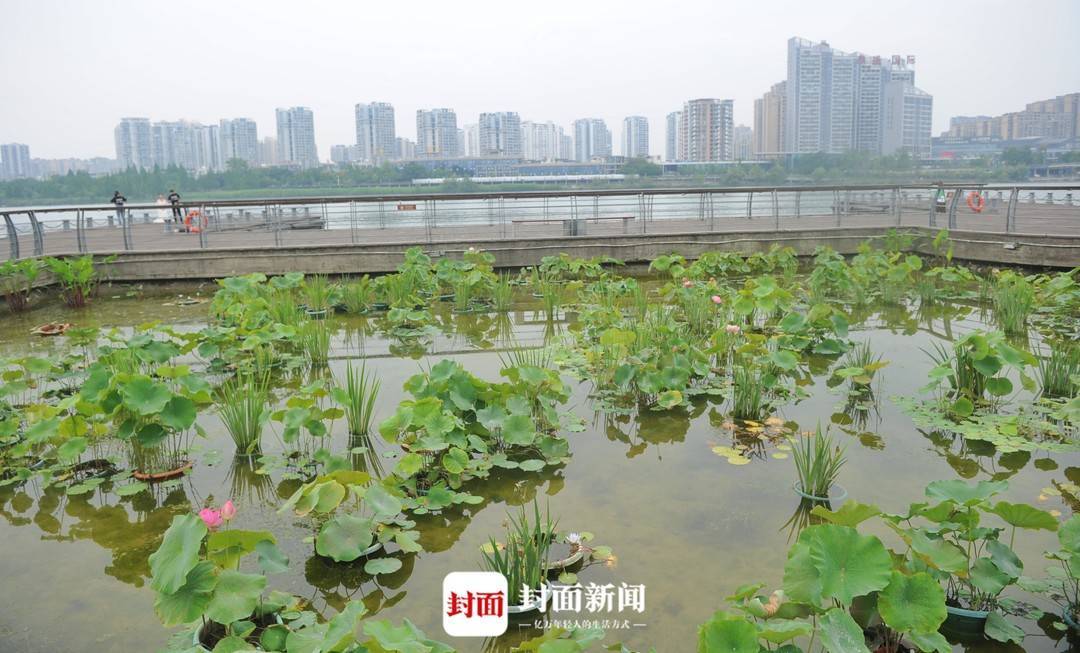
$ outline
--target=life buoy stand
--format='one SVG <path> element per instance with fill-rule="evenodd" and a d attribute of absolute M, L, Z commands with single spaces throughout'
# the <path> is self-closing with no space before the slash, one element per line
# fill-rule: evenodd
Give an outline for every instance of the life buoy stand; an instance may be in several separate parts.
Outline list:
<path fill-rule="evenodd" d="M 186 214 L 184 222 L 186 232 L 191 233 L 199 233 L 208 226 L 208 221 L 207 216 L 203 214 L 198 210 L 193 209 Z"/>
<path fill-rule="evenodd" d="M 981 213 L 985 207 L 985 198 L 979 193 L 973 190 L 967 197 L 966 202 L 971 210 L 976 213 Z"/>

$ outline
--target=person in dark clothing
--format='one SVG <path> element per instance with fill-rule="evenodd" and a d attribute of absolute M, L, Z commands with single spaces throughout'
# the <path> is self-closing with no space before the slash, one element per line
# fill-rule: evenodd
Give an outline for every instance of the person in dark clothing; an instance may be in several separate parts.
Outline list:
<path fill-rule="evenodd" d="M 170 189 L 170 192 L 167 198 L 172 208 L 172 216 L 174 221 L 178 223 L 182 222 L 182 213 L 180 205 L 180 196 L 174 189 Z"/>
<path fill-rule="evenodd" d="M 116 218 L 122 226 L 124 222 L 124 204 L 127 200 L 125 196 L 121 195 L 120 191 L 116 190 L 110 201 L 112 203 L 116 206 Z"/>

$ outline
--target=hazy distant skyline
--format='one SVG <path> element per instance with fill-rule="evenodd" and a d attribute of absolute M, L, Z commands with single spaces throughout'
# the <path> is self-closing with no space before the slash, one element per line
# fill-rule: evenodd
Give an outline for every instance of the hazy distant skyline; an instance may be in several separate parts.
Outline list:
<path fill-rule="evenodd" d="M 275 107 L 308 106 L 313 112 L 320 159 L 328 160 L 331 145 L 355 143 L 353 108 L 357 102 L 386 101 L 395 107 L 397 135 L 415 139 L 415 111 L 422 108 L 447 107 L 456 110 L 459 127 L 476 122 L 480 111 L 517 111 L 523 121 L 553 121 L 569 129 L 574 118 L 603 117 L 618 144 L 623 117 L 641 114 L 649 119 L 651 154 L 663 154 L 665 115 L 693 97 L 734 99 L 735 124 L 753 125 L 753 101 L 786 76 L 786 42 L 792 35 L 827 42 L 840 50 L 916 56 L 916 85 L 934 96 L 934 135 L 942 132 L 953 115 L 998 114 L 1022 109 L 1025 103 L 1080 90 L 1080 42 L 1073 36 L 1080 19 L 1080 2 L 1073 0 L 908 2 L 889 5 L 862 0 L 858 2 L 568 2 L 556 0 L 534 5 L 499 2 L 428 3 L 231 1 L 213 2 L 2 0 L 0 22 L 7 27 L 0 38 L 0 142 L 25 142 L 36 158 L 115 156 L 113 129 L 122 117 L 137 116 L 157 121 L 185 119 L 215 125 L 221 118 L 248 117 L 257 121 L 260 138 L 276 134 Z"/>

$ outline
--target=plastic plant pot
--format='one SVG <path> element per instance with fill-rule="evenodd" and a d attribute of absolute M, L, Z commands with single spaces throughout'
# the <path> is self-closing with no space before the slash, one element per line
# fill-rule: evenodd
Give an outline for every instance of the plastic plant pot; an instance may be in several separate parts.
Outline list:
<path fill-rule="evenodd" d="M 838 502 L 843 502 L 848 496 L 847 490 L 838 484 L 834 484 L 830 489 L 830 496 L 822 497 L 809 494 L 804 492 L 797 481 L 792 487 L 793 491 L 801 497 L 812 501 L 822 503 Z"/>

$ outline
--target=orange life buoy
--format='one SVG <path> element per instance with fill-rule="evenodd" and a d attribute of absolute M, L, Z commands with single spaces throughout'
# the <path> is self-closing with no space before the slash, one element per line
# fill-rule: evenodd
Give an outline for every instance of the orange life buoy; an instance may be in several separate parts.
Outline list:
<path fill-rule="evenodd" d="M 208 218 L 198 210 L 193 209 L 187 213 L 184 220 L 185 228 L 188 233 L 199 233 L 208 226 Z M 192 223 L 198 221 L 197 225 Z"/>
<path fill-rule="evenodd" d="M 973 190 L 968 196 L 966 202 L 971 210 L 976 213 L 981 213 L 985 206 L 985 198 L 979 193 Z"/>

